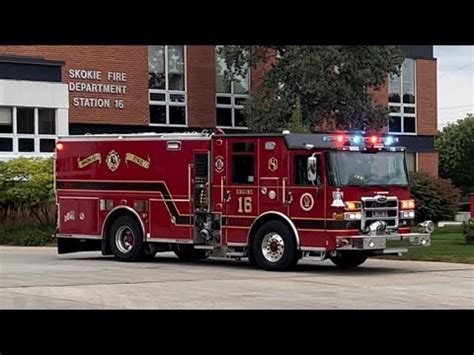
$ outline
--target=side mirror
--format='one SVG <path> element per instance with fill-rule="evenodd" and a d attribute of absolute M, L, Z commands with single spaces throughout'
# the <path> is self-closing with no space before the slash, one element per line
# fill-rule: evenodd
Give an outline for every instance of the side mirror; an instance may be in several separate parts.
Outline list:
<path fill-rule="evenodd" d="M 307 162 L 307 179 L 314 184 L 314 183 L 317 179 L 317 158 L 313 156 L 309 156 Z"/>

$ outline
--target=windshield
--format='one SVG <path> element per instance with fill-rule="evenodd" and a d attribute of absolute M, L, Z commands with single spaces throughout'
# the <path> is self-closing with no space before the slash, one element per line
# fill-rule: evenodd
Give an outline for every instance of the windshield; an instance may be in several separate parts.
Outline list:
<path fill-rule="evenodd" d="M 329 155 L 329 180 L 332 185 L 341 186 L 362 186 L 385 185 L 407 185 L 408 183 L 403 152 L 384 152 L 372 153 L 350 152 L 331 152 Z"/>

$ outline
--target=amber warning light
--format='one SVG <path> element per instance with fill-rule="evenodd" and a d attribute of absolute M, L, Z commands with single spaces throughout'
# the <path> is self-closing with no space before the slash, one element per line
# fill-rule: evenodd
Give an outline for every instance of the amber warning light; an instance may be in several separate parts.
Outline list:
<path fill-rule="evenodd" d="M 59 151 L 63 150 L 64 146 L 62 142 L 61 144 L 60 142 L 56 144 L 56 150 Z"/>

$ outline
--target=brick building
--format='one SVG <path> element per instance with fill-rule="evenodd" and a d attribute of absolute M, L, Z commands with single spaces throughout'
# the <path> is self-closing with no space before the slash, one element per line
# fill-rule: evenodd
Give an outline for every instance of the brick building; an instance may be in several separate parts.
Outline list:
<path fill-rule="evenodd" d="M 263 71 L 259 67 L 229 85 L 222 79 L 226 64 L 216 53 L 215 46 L 0 46 L 0 160 L 22 155 L 46 156 L 52 153 L 55 136 L 68 134 L 198 130 L 218 126 L 228 130 L 245 129 L 245 122 L 241 112 L 243 101 L 262 79 Z M 437 132 L 437 84 L 436 63 L 432 46 L 401 46 L 406 56 L 401 76 L 389 80 L 382 90 L 374 93 L 377 100 L 390 107 L 392 118 L 387 128 L 407 147 L 409 170 L 422 170 L 437 175 L 437 154 L 434 149 L 434 137 Z"/>

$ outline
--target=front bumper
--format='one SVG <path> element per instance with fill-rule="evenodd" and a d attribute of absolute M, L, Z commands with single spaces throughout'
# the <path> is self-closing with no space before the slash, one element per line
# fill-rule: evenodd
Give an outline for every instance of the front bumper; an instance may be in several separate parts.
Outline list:
<path fill-rule="evenodd" d="M 431 237 L 430 233 L 411 233 L 403 234 L 395 233 L 393 234 L 373 235 L 369 234 L 365 235 L 343 236 L 336 236 L 336 243 L 337 247 L 336 250 L 341 251 L 351 250 L 360 251 L 372 251 L 376 254 L 399 254 L 408 251 L 407 247 L 416 246 L 431 246 Z"/>

